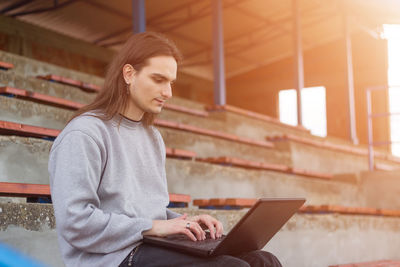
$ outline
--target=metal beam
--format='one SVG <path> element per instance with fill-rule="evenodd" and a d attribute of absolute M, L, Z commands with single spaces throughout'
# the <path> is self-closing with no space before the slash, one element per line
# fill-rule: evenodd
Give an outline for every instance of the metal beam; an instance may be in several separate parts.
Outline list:
<path fill-rule="evenodd" d="M 133 31 L 134 33 L 138 33 L 145 32 L 146 30 L 146 19 L 145 8 L 145 4 L 144 0 L 132 0 L 132 17 Z"/>
<path fill-rule="evenodd" d="M 303 62 L 301 30 L 300 14 L 299 5 L 299 0 L 292 0 L 293 20 L 293 24 L 294 54 L 295 70 L 294 72 L 295 88 L 297 92 L 297 117 L 298 125 L 303 126 L 302 113 L 301 92 L 304 87 L 304 73 Z"/>
<path fill-rule="evenodd" d="M 372 171 L 374 170 L 374 158 L 373 139 L 373 131 L 371 113 L 372 115 L 372 107 L 371 94 L 371 90 L 367 89 L 366 91 L 367 109 L 367 124 L 368 144 L 368 162 L 369 170 Z"/>
<path fill-rule="evenodd" d="M 17 2 L 10 5 L 6 7 L 1 10 L 0 9 L 0 14 L 4 14 L 11 11 L 21 7 L 31 2 L 33 2 L 33 0 L 23 0 L 18 2 Z"/>
<path fill-rule="evenodd" d="M 226 96 L 225 73 L 224 52 L 223 29 L 223 23 L 222 14 L 223 16 L 222 1 L 220 0 L 211 0 L 212 4 L 212 15 L 213 37 L 213 56 L 214 60 L 213 64 L 214 72 L 214 103 L 217 105 L 226 105 Z"/>
<path fill-rule="evenodd" d="M 24 11 L 12 14 L 10 16 L 14 18 L 17 17 L 34 14 L 42 13 L 59 9 L 69 5 L 79 0 L 70 0 L 59 4 L 57 3 L 59 2 L 54 2 L 53 6 L 51 7 L 45 8 L 41 8 L 29 11 Z"/>
<path fill-rule="evenodd" d="M 348 92 L 347 93 L 348 97 L 347 99 L 348 103 L 347 107 L 348 111 L 348 121 L 349 137 L 353 144 L 358 144 L 358 140 L 356 130 L 355 104 L 354 95 L 354 79 L 353 72 L 352 51 L 351 34 L 349 26 L 349 18 L 346 7 L 342 18 L 343 24 L 345 52 L 346 68 L 346 79 Z"/>

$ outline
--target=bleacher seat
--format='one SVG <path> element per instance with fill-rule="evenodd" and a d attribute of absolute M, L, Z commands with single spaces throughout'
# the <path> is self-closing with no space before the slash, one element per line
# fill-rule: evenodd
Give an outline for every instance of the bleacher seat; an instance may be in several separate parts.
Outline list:
<path fill-rule="evenodd" d="M 42 197 L 51 199 L 50 189 L 50 185 L 38 184 L 14 183 L 0 182 L 0 197 L 20 197 L 29 198 L 30 202 L 34 202 Z M 181 194 L 177 194 L 169 193 L 169 207 L 187 207 L 191 200 L 190 195 Z"/>
<path fill-rule="evenodd" d="M 2 70 L 6 70 L 14 68 L 14 65 L 11 63 L 0 61 L 0 69 Z"/>
<path fill-rule="evenodd" d="M 65 77 L 58 75 L 48 74 L 50 75 L 41 75 L 37 76 L 37 78 L 47 80 L 52 82 L 56 82 L 68 85 L 77 87 L 89 92 L 96 92 L 100 91 L 101 87 L 97 85 L 80 81 L 66 77 Z"/>

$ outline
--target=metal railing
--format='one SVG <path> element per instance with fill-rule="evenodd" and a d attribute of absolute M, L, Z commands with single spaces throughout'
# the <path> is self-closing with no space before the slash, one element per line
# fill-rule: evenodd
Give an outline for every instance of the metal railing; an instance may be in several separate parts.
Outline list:
<path fill-rule="evenodd" d="M 389 141 L 385 141 L 373 142 L 373 132 L 372 119 L 380 117 L 389 117 L 395 115 L 400 115 L 400 112 L 390 113 L 392 112 L 375 113 L 374 115 L 372 112 L 372 91 L 377 91 L 388 90 L 393 88 L 400 89 L 400 86 L 377 86 L 373 87 L 369 87 L 366 89 L 367 111 L 367 121 L 368 143 L 368 154 L 369 170 L 372 171 L 374 170 L 374 146 L 386 145 L 390 145 L 396 143 L 400 143 L 400 142 Z"/>

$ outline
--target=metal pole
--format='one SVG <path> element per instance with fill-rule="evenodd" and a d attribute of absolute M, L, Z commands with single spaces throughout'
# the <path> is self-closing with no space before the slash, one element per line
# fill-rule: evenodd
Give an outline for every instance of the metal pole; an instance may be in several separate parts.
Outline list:
<path fill-rule="evenodd" d="M 146 23 L 145 4 L 145 0 L 132 0 L 132 16 L 133 32 L 136 33 L 145 32 L 146 30 Z"/>
<path fill-rule="evenodd" d="M 295 81 L 295 88 L 297 92 L 297 117 L 298 125 L 303 125 L 302 115 L 301 92 L 304 87 L 304 73 L 303 62 L 301 30 L 300 13 L 298 0 L 292 0 L 293 24 L 294 49 L 295 51 L 294 55 L 295 67 L 294 77 Z"/>
<path fill-rule="evenodd" d="M 214 81 L 214 103 L 217 105 L 226 105 L 226 92 L 225 75 L 224 52 L 223 30 L 222 9 L 222 0 L 211 0 L 212 6 L 212 15 L 213 37 L 213 59 Z"/>
<path fill-rule="evenodd" d="M 348 95 L 348 109 L 349 137 L 353 144 L 358 144 L 358 140 L 356 130 L 355 104 L 354 95 L 354 80 L 353 71 L 352 54 L 352 50 L 351 35 L 349 27 L 349 18 L 345 7 L 345 12 L 343 16 L 344 36 L 345 40 L 346 72 L 347 79 Z"/>
<path fill-rule="evenodd" d="M 371 91 L 367 89 L 366 93 L 367 103 L 367 122 L 368 142 L 368 156 L 369 170 L 372 171 L 374 170 L 374 158 L 373 141 L 373 137 L 372 118 L 372 110 L 371 95 Z"/>

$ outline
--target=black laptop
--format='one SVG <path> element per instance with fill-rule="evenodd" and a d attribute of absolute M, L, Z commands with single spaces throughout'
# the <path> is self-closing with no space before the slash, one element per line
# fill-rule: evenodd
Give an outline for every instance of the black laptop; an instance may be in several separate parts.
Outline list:
<path fill-rule="evenodd" d="M 186 236 L 181 234 L 164 237 L 144 236 L 143 242 L 178 250 L 193 255 L 207 257 L 221 255 L 236 255 L 250 251 L 262 249 L 268 242 L 304 203 L 306 199 L 259 199 L 232 229 L 226 236 L 224 235 L 218 239 L 211 239 L 208 232 L 205 240 L 195 242 L 191 240 Z"/>

